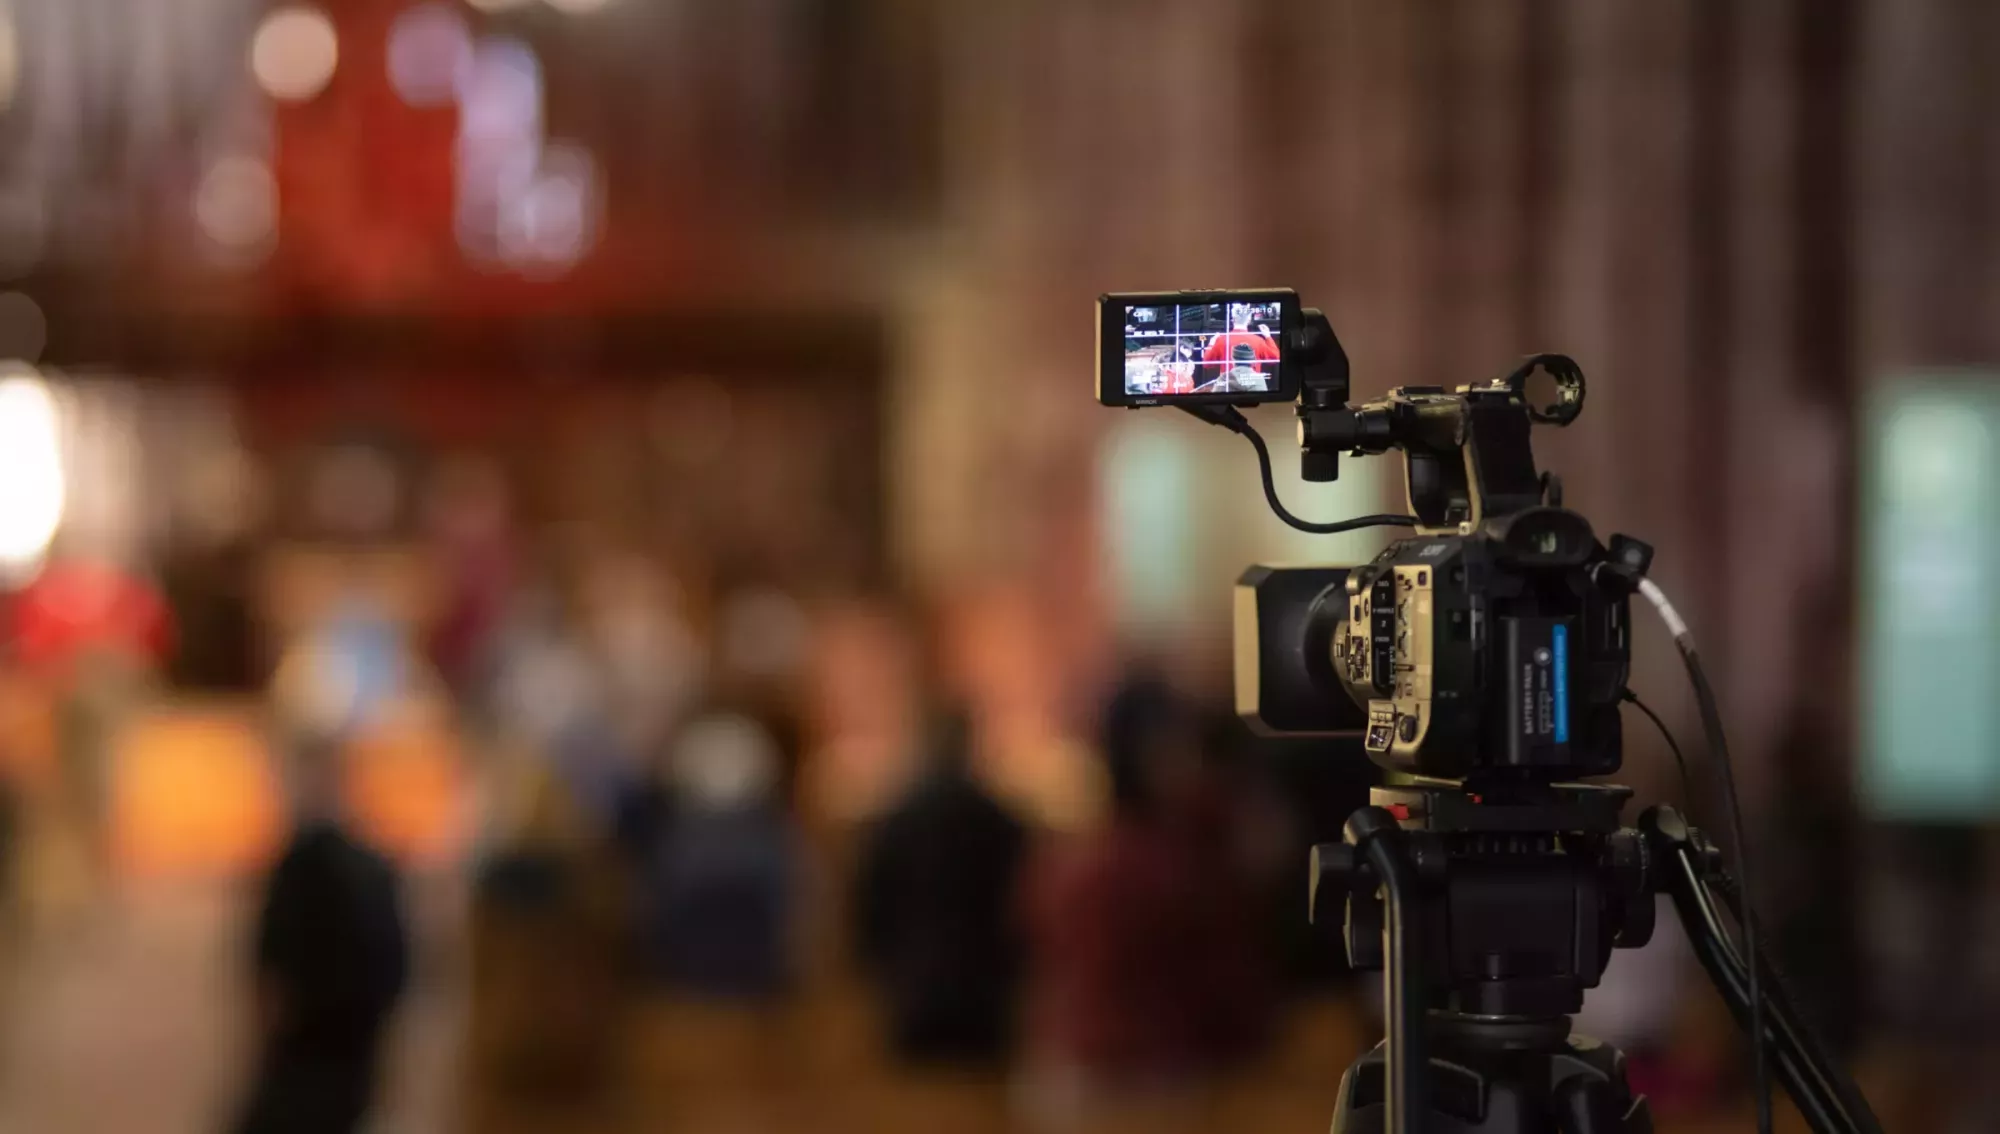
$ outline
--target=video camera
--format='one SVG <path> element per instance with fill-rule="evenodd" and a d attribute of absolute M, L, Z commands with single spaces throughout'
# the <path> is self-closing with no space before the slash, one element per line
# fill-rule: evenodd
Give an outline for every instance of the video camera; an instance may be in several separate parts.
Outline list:
<path fill-rule="evenodd" d="M 1621 536 L 1601 546 L 1584 517 L 1561 507 L 1560 483 L 1537 472 L 1528 442 L 1532 424 L 1568 425 L 1581 412 L 1586 388 L 1581 370 L 1565 356 L 1536 355 L 1496 382 L 1455 389 L 1406 387 L 1368 404 L 1349 406 L 1349 361 L 1325 315 L 1282 288 L 1239 292 L 1131 293 L 1100 298 L 1099 396 L 1106 405 L 1179 405 L 1229 425 L 1228 407 L 1296 398 L 1304 475 L 1310 482 L 1336 479 L 1341 456 L 1403 451 L 1415 537 L 1395 542 L 1368 564 L 1354 567 L 1252 568 L 1240 579 L 1235 605 L 1237 711 L 1259 732 L 1274 735 L 1362 734 L 1371 759 L 1394 771 L 1502 784 L 1610 774 L 1622 764 L 1618 705 L 1629 671 L 1629 595 L 1651 560 L 1649 547 Z M 1216 377 L 1247 349 L 1269 369 L 1268 389 L 1218 391 Z M 1553 378 L 1552 397 L 1530 401 L 1530 379 Z"/>
<path fill-rule="evenodd" d="M 1343 842 L 1314 848 L 1311 875 L 1313 913 L 1341 908 L 1350 963 L 1384 970 L 1389 1039 L 1350 1068 L 1340 1089 L 1334 1134 L 1650 1132 L 1647 1102 L 1629 1088 L 1617 1050 L 1570 1035 L 1570 1021 L 1617 948 L 1644 945 L 1654 931 L 1656 895 L 1669 894 L 1710 978 L 1752 1038 L 1761 1130 L 1770 1130 L 1765 1055 L 1819 1134 L 1880 1134 L 1873 1113 L 1766 977 L 1747 903 L 1742 828 L 1719 715 L 1687 627 L 1648 572 L 1653 549 L 1623 535 L 1601 544 L 1585 517 L 1563 507 L 1561 482 L 1537 470 L 1529 442 L 1533 425 L 1568 426 L 1584 405 L 1584 374 L 1568 356 L 1538 353 L 1494 381 L 1455 388 L 1402 387 L 1373 402 L 1349 404 L 1349 362 L 1326 317 L 1286 289 L 1105 294 L 1099 301 L 1098 400 L 1114 407 L 1173 406 L 1245 436 L 1256 450 L 1266 501 L 1283 521 L 1308 533 L 1387 525 L 1415 529 L 1362 566 L 1252 567 L 1237 583 L 1235 685 L 1238 714 L 1266 735 L 1360 735 L 1370 759 L 1393 774 L 1347 823 Z M 1736 878 L 1727 879 L 1718 850 L 1668 806 L 1648 808 L 1636 829 L 1621 826 L 1629 788 L 1579 781 L 1619 770 L 1631 651 L 1630 598 L 1641 593 L 1666 622 L 1687 667 L 1727 800 Z M 1304 480 L 1334 481 L 1343 455 L 1403 454 L 1409 512 L 1314 524 L 1292 515 L 1277 497 L 1268 448 L 1238 407 L 1294 400 Z M 1741 928 L 1741 953 L 1717 910 L 1727 908 Z"/>

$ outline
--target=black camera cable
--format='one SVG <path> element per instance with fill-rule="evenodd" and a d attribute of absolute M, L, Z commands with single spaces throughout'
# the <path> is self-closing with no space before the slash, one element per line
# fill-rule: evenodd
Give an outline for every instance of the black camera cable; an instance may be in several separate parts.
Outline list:
<path fill-rule="evenodd" d="M 1707 742 L 1718 763 L 1740 902 L 1739 926 L 1743 937 L 1743 951 L 1748 982 L 1753 1084 L 1758 1134 L 1769 1134 L 1773 1129 L 1767 1060 L 1764 1002 L 1758 960 L 1756 920 L 1751 905 L 1752 890 L 1745 844 L 1745 828 L 1726 739 L 1714 693 L 1706 677 L 1690 631 L 1661 588 L 1649 578 L 1641 577 L 1637 584 L 1639 592 L 1651 603 L 1672 635 L 1693 686 Z M 1659 726 L 1679 761 L 1680 753 L 1660 719 L 1642 705 L 1642 709 Z M 1684 791 L 1687 771 L 1683 762 Z M 1638 703 L 1627 691 L 1626 698 Z"/>
<path fill-rule="evenodd" d="M 1180 406 L 1186 412 L 1207 423 L 1221 426 L 1247 438 L 1256 452 L 1263 489 L 1268 504 L 1279 519 L 1295 529 L 1312 534 L 1334 534 L 1377 526 L 1412 527 L 1418 522 L 1415 516 L 1392 514 L 1371 514 L 1333 522 L 1313 522 L 1297 517 L 1285 508 L 1277 495 L 1272 461 L 1267 444 L 1237 407 L 1226 405 Z"/>
<path fill-rule="evenodd" d="M 1632 690 L 1627 688 L 1620 691 L 1620 699 L 1633 705 L 1650 720 L 1665 742 L 1676 764 L 1680 781 L 1683 808 L 1691 812 L 1694 805 L 1694 796 L 1691 777 L 1684 755 L 1674 736 L 1661 717 Z"/>

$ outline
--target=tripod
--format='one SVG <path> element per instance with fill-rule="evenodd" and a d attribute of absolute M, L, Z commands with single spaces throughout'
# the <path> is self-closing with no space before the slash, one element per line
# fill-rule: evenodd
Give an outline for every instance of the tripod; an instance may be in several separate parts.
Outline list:
<path fill-rule="evenodd" d="M 1612 947 L 1639 947 L 1652 937 L 1655 894 L 1668 893 L 1709 977 L 1743 1028 L 1749 1028 L 1748 972 L 1728 937 L 1711 879 L 1722 879 L 1719 855 L 1669 807 L 1652 807 L 1634 830 L 1619 825 L 1629 788 L 1586 784 L 1513 784 L 1470 791 L 1458 781 L 1411 777 L 1407 784 L 1375 789 L 1371 805 L 1349 819 L 1342 842 L 1313 849 L 1312 910 L 1316 921 L 1324 900 L 1343 899 L 1348 956 L 1356 969 L 1384 968 L 1389 1037 L 1350 1067 L 1342 1081 L 1332 1132 L 1351 1134 L 1651 1134 L 1650 1110 L 1626 1081 L 1623 1055 L 1611 1046 L 1571 1034 L 1569 1019 L 1604 972 Z M 1808 1032 L 1768 971 L 1763 972 L 1765 1035 L 1780 1080 L 1817 1134 L 1880 1134 L 1880 1127 L 1858 1090 Z"/>

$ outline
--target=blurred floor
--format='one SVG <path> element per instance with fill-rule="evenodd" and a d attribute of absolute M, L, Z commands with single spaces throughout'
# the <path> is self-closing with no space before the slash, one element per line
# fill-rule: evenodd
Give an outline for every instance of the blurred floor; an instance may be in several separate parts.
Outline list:
<path fill-rule="evenodd" d="M 377 1130 L 385 1134 L 529 1134 L 690 1128 L 727 1134 L 806 1130 L 1001 1133 L 1022 1096 L 997 1077 L 916 1077 L 900 1074 L 874 1049 L 866 1005 L 840 982 L 808 992 L 791 1006 L 758 1016 L 634 997 L 614 1088 L 598 1104 L 559 1106 L 540 1113 L 492 1099 L 470 1098 L 459 1108 L 464 988 L 457 971 L 460 882 L 447 876 L 415 884 L 411 909 L 427 944 L 419 953 L 419 978 L 403 1013 Z M 4 987 L 4 1049 L 0 1049 L 0 1134 L 66 1134 L 101 1131 L 180 1134 L 218 1131 L 238 1094 L 246 1003 L 237 962 L 251 891 L 218 884 L 156 884 L 129 888 L 45 922 L 12 947 Z M 1271 1060 L 1204 1096 L 1101 1108 L 1064 1131 L 1316 1131 L 1325 1129 L 1341 1071 L 1365 1040 L 1366 1026 L 1343 1000 L 1311 1000 L 1295 1010 Z M 1719 1134 L 1752 1128 L 1747 1111 L 1735 1108 L 1722 1116 L 1661 1122 L 1664 1134 Z M 1794 1112 L 1780 1105 L 1780 1130 L 1803 1130 Z"/>
<path fill-rule="evenodd" d="M 240 957 L 252 903 L 252 890 L 219 883 L 134 885 L 41 920 L 7 948 L 0 1016 L 0 1134 L 76 1134 L 122 1130 L 136 1134 L 211 1134 L 221 1128 L 240 1092 L 248 1005 Z M 438 972 L 411 993 L 396 1043 L 381 1130 L 434 1132 L 451 1128 L 457 1018 L 456 985 Z M 422 894 L 418 903 L 433 915 L 453 898 L 448 891 Z"/>
<path fill-rule="evenodd" d="M 0 1065 L 0 1131 L 43 1134 L 98 1130 L 156 1131 L 162 1134 L 214 1130 L 228 1096 L 240 1038 L 242 999 L 231 963 L 245 905 L 237 895 L 220 886 L 141 889 L 68 910 L 38 923 L 18 941 L 6 980 L 4 1063 Z"/>

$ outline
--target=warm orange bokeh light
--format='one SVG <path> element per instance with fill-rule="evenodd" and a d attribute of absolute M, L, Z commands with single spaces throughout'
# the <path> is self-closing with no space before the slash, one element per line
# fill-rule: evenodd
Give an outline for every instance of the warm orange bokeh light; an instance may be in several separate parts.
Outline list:
<path fill-rule="evenodd" d="M 348 754 L 344 791 L 358 833 L 366 842 L 408 866 L 433 865 L 447 861 L 462 847 L 467 785 L 457 746 L 447 731 L 412 725 L 359 739 Z"/>
<path fill-rule="evenodd" d="M 284 825 L 282 791 L 252 710 L 234 706 L 183 706 L 160 710 L 132 722 L 114 747 L 110 772 L 110 842 L 113 859 L 121 874 L 146 878 L 223 876 L 247 873 L 264 864 L 274 852 Z"/>

